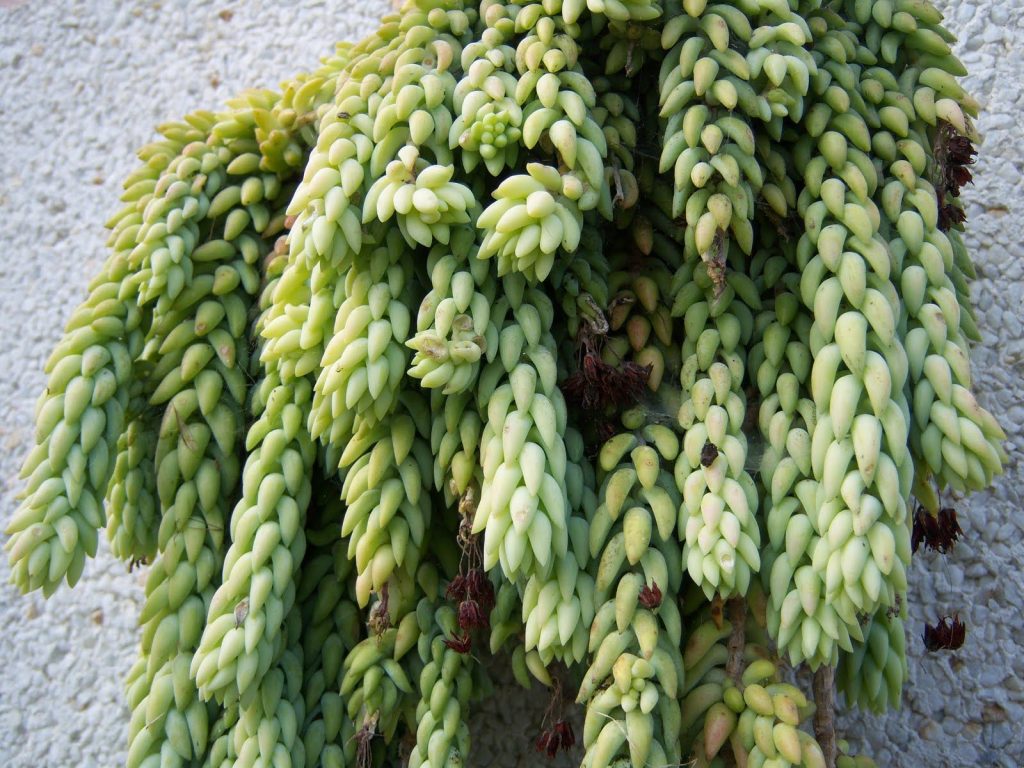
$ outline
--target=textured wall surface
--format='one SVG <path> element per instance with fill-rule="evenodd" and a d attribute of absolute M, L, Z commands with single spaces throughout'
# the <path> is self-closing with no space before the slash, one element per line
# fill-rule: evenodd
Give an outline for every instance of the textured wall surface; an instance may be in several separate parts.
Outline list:
<path fill-rule="evenodd" d="M 133 150 L 150 139 L 153 124 L 200 107 L 213 108 L 244 86 L 271 86 L 290 73 L 313 67 L 336 39 L 356 39 L 371 27 L 387 0 L 248 0 L 244 2 L 72 0 L 0 0 L 0 310 L 0 523 L 14 510 L 18 468 L 32 437 L 32 406 L 44 383 L 42 364 L 104 255 L 104 219 L 115 210 L 120 180 L 134 164 Z M 912 568 L 911 675 L 902 710 L 880 718 L 852 715 L 843 720 L 852 741 L 863 744 L 882 766 L 1024 766 L 1024 518 L 1020 450 L 1024 442 L 1024 150 L 1024 4 L 1019 0 L 943 0 L 950 27 L 960 35 L 959 51 L 972 74 L 967 84 L 985 108 L 980 124 L 985 140 L 974 186 L 965 192 L 970 218 L 969 238 L 980 276 L 973 291 L 984 340 L 974 351 L 978 393 L 1008 429 L 1010 464 L 995 488 L 958 505 L 966 538 L 949 557 L 923 553 Z M 7 583 L 6 556 L 0 560 L 0 764 L 14 768 L 112 767 L 123 760 L 126 720 L 120 684 L 134 656 L 141 580 L 103 550 L 74 591 L 63 589 L 46 602 L 37 594 L 22 599 Z M 546 696 L 538 691 L 487 703 L 475 719 L 474 765 L 532 765 L 531 741 Z M 957 611 L 968 626 L 968 644 L 956 654 L 924 655 L 920 637 L 924 621 Z"/>

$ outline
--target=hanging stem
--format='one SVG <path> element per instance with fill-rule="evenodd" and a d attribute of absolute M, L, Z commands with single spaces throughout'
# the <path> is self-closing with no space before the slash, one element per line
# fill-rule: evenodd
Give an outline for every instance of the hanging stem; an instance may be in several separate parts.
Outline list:
<path fill-rule="evenodd" d="M 728 605 L 729 620 L 732 628 L 728 643 L 728 658 L 726 668 L 727 675 L 739 686 L 743 670 L 743 656 L 745 645 L 746 601 L 741 597 L 730 599 Z"/>
<path fill-rule="evenodd" d="M 834 668 L 830 666 L 822 666 L 814 673 L 813 684 L 813 691 L 816 707 L 813 722 L 814 731 L 817 741 L 823 752 L 828 768 L 835 768 L 838 753 L 835 730 Z"/>
<path fill-rule="evenodd" d="M 743 661 L 745 646 L 745 630 L 747 607 L 745 599 L 740 596 L 729 600 L 727 604 L 728 618 L 731 624 L 731 632 L 727 643 L 728 654 L 725 671 L 728 677 L 742 690 L 741 681 L 744 666 Z M 720 753 L 726 768 L 745 768 L 745 762 L 734 752 L 735 744 L 734 749 L 724 750 Z"/>

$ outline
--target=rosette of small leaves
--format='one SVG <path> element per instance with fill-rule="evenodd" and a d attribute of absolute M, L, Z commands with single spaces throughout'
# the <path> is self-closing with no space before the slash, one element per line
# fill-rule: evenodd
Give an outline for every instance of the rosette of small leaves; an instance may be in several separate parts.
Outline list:
<path fill-rule="evenodd" d="M 487 101 L 474 112 L 468 114 L 466 109 L 453 125 L 453 135 L 455 142 L 463 151 L 463 164 L 470 172 L 481 159 L 492 175 L 496 175 L 507 167 L 515 167 L 519 152 L 519 143 L 521 138 L 522 110 L 511 98 L 505 98 L 495 102 Z M 455 130 L 464 126 L 463 130 L 455 137 Z"/>
<path fill-rule="evenodd" d="M 389 163 L 384 176 L 372 185 L 367 193 L 363 208 L 363 223 L 376 219 L 384 223 L 396 216 L 399 228 L 410 247 L 418 245 L 429 246 L 435 241 L 449 243 L 451 226 L 471 221 L 469 212 L 475 205 L 475 199 L 468 187 L 452 181 L 455 168 L 428 164 L 415 147 L 407 146 L 400 150 L 398 159 Z"/>
<path fill-rule="evenodd" d="M 514 272 L 523 273 L 530 282 L 544 281 L 551 272 L 560 249 L 570 253 L 578 247 L 582 230 L 583 216 L 577 203 L 583 193 L 583 184 L 573 175 L 562 176 L 555 168 L 538 163 L 529 163 L 526 174 L 511 176 L 501 183 L 493 194 L 495 201 L 478 217 L 476 225 L 485 232 L 477 258 L 497 257 L 499 276 Z"/>

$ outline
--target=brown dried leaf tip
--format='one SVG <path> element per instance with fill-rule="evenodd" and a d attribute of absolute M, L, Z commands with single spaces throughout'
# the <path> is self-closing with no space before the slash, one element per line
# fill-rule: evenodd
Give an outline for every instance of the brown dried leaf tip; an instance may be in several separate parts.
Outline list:
<path fill-rule="evenodd" d="M 379 599 L 371 609 L 368 624 L 373 633 L 379 640 L 385 631 L 391 627 L 391 623 L 389 605 L 389 589 L 386 582 L 379 591 L 378 595 Z"/>
<path fill-rule="evenodd" d="M 940 650 L 958 650 L 965 643 L 966 628 L 956 615 L 941 618 L 935 626 L 926 625 L 923 638 L 926 649 L 932 652 Z"/>
<path fill-rule="evenodd" d="M 953 549 L 955 542 L 963 536 L 963 532 L 958 523 L 956 510 L 951 507 L 944 507 L 934 516 L 921 506 L 915 511 L 912 536 L 912 551 L 916 553 L 922 542 L 926 548 L 945 554 Z"/>
<path fill-rule="evenodd" d="M 645 584 L 641 589 L 639 593 L 638 600 L 641 605 L 648 609 L 653 610 L 659 606 L 662 600 L 663 595 L 656 581 L 652 581 L 652 585 L 650 587 Z"/>
<path fill-rule="evenodd" d="M 718 457 L 719 451 L 715 445 L 709 441 L 706 441 L 701 451 L 700 461 L 703 467 L 710 467 Z"/>
<path fill-rule="evenodd" d="M 249 612 L 249 602 L 248 598 L 244 598 L 236 604 L 234 611 L 235 627 L 237 628 L 243 625 Z"/>

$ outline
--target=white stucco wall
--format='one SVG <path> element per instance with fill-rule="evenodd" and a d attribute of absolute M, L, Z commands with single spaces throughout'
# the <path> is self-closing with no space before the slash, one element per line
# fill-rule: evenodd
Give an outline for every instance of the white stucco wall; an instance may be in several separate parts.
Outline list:
<path fill-rule="evenodd" d="M 44 383 L 41 365 L 104 255 L 102 221 L 115 209 L 120 180 L 134 164 L 133 150 L 151 138 L 151 125 L 199 107 L 213 108 L 244 86 L 271 85 L 292 72 L 311 67 L 336 39 L 357 39 L 373 25 L 387 0 L 302 0 L 297 2 L 168 0 L 0 0 L 0 333 L 0 523 L 15 508 L 16 473 L 32 434 L 32 406 Z M 975 187 L 968 189 L 971 247 L 980 275 L 973 291 L 984 340 L 974 351 L 979 396 L 1007 426 L 1010 464 L 995 488 L 959 506 L 966 539 L 951 556 L 925 555 L 915 560 L 911 616 L 912 673 L 902 710 L 882 718 L 846 717 L 850 738 L 864 742 L 882 766 L 1021 766 L 1024 762 L 1024 520 L 1020 450 L 1024 436 L 1024 181 L 1024 24 L 1023 0 L 942 0 L 971 76 L 968 85 L 984 106 L 980 127 L 985 136 Z M 134 656 L 141 580 L 103 550 L 74 591 L 62 590 L 47 602 L 37 594 L 22 599 L 7 583 L 6 556 L 0 564 L 0 765 L 23 768 L 114 766 L 122 762 L 126 716 L 120 684 Z M 486 704 L 486 717 L 479 717 L 473 765 L 533 765 L 531 718 L 544 703 L 519 695 Z M 958 609 L 968 626 L 967 644 L 958 654 L 924 655 L 920 637 L 923 621 Z"/>

